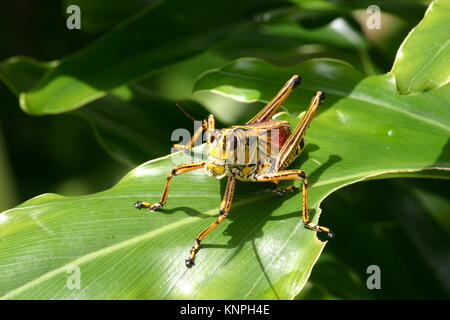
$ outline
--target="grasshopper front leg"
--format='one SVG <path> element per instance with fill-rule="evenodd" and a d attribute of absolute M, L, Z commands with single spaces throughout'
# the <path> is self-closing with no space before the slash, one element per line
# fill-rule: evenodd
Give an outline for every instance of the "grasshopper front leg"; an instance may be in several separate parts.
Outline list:
<path fill-rule="evenodd" d="M 159 202 L 152 204 L 148 202 L 143 202 L 139 201 L 134 204 L 135 208 L 139 209 L 143 208 L 147 208 L 150 210 L 157 210 L 165 205 L 167 200 L 170 184 L 172 177 L 181 174 L 202 168 L 205 166 L 206 162 L 204 161 L 195 161 L 189 163 L 183 164 L 175 167 L 169 172 L 164 190 L 161 198 Z M 189 149 L 193 147 L 196 141 L 202 134 L 204 130 L 209 130 L 211 133 L 215 128 L 215 121 L 213 115 L 209 115 L 207 119 L 203 121 L 202 126 L 199 127 L 190 141 L 187 145 L 174 145 L 174 147 L 180 149 L 185 150 Z"/>
<path fill-rule="evenodd" d="M 206 119 L 202 121 L 202 125 L 195 131 L 193 136 L 190 140 L 188 144 L 184 145 L 178 144 L 174 144 L 173 147 L 177 150 L 188 150 L 194 147 L 195 146 L 195 142 L 201 137 L 203 132 L 206 131 L 213 132 L 215 128 L 215 121 L 214 117 L 211 113 Z"/>
<path fill-rule="evenodd" d="M 164 206 L 166 203 L 168 195 L 170 184 L 172 177 L 188 172 L 199 169 L 204 167 L 206 161 L 197 161 L 194 162 L 183 164 L 175 167 L 169 172 L 163 193 L 161 198 L 159 202 L 153 204 L 146 202 L 141 202 L 139 201 L 134 204 L 134 207 L 138 209 L 144 208 L 148 208 L 150 210 L 157 210 Z"/>
<path fill-rule="evenodd" d="M 202 123 L 202 124 L 194 133 L 188 144 L 184 145 L 180 144 L 175 144 L 173 145 L 174 149 L 178 151 L 181 150 L 188 150 L 194 147 L 195 146 L 195 142 L 200 138 L 203 132 L 203 131 L 207 129 L 207 123 L 204 119 Z"/>

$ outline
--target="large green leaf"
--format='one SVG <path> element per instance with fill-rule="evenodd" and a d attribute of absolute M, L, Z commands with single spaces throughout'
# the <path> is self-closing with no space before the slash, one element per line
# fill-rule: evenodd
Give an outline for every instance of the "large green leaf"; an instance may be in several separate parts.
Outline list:
<path fill-rule="evenodd" d="M 195 6 L 183 0 L 168 0 L 155 2 L 118 26 L 109 33 L 82 50 L 62 59 L 57 65 L 50 69 L 36 86 L 31 91 L 21 94 L 21 105 L 24 110 L 32 114 L 47 114 L 64 112 L 75 109 L 91 101 L 99 98 L 115 88 L 144 76 L 153 71 L 198 53 L 215 43 L 227 35 L 253 20 L 257 13 L 285 4 L 283 0 L 253 0 L 242 2 L 235 0 L 223 2 L 203 0 L 197 1 Z"/>
<path fill-rule="evenodd" d="M 79 110 L 75 110 L 75 114 L 79 115 L 91 125 L 100 144 L 116 159 L 133 167 L 149 159 L 162 156 L 170 152 L 172 145 L 180 141 L 172 139 L 172 132 L 179 128 L 185 128 L 191 132 L 194 132 L 194 123 L 177 109 L 176 102 L 161 97 L 144 87 L 137 85 L 122 87 L 121 91 L 117 90 Z M 190 101 L 179 101 L 187 111 L 197 119 L 204 119 L 208 113 L 200 104 Z"/>
<path fill-rule="evenodd" d="M 88 33 L 97 33 L 107 31 L 128 17 L 149 5 L 158 0 L 130 0 L 126 1 L 118 0 L 101 1 L 79 0 L 63 0 L 63 7 L 65 14 L 67 9 L 70 5 L 76 5 L 80 7 L 81 14 L 82 14 L 80 31 Z"/>
<path fill-rule="evenodd" d="M 313 233 L 303 228 L 299 218 L 300 196 L 283 199 L 265 189 L 268 185 L 239 184 L 231 218 L 209 237 L 197 259 L 197 266 L 186 270 L 184 259 L 197 232 L 214 220 L 224 184 L 200 174 L 189 174 L 178 177 L 173 183 L 169 206 L 161 212 L 150 213 L 133 209 L 133 202 L 139 199 L 156 199 L 160 194 L 167 173 L 173 164 L 169 156 L 143 165 L 130 173 L 115 187 L 102 193 L 81 197 L 63 197 L 51 194 L 43 195 L 1 214 L 0 235 L 0 269 L 2 273 L 0 289 L 3 298 L 86 298 L 90 299 L 117 298 L 292 298 L 303 286 L 323 246 Z M 65 286 L 70 266 L 78 266 L 81 271 L 81 290 L 71 290 Z M 227 286 L 220 285 L 224 280 Z"/>
<path fill-rule="evenodd" d="M 422 21 L 412 30 L 399 49 L 392 70 L 395 75 L 398 91 L 403 94 L 411 94 L 424 92 L 447 84 L 450 80 L 450 1 L 446 0 L 435 0 L 429 7 Z"/>
<path fill-rule="evenodd" d="M 41 62 L 29 57 L 21 56 L 15 56 L 0 62 L 0 80 L 17 96 L 19 96 L 21 92 L 27 91 L 33 87 L 36 83 L 46 72 L 59 63 L 58 61 L 46 62 Z"/>
<path fill-rule="evenodd" d="M 304 228 L 300 221 L 301 194 L 280 197 L 270 192 L 266 184 L 242 183 L 237 184 L 236 197 L 229 218 L 206 239 L 193 269 L 186 269 L 183 261 L 196 234 L 215 219 L 224 185 L 198 171 L 174 178 L 167 207 L 160 212 L 137 211 L 132 205 L 137 200 L 156 201 L 159 197 L 168 173 L 177 154 L 149 162 L 135 169 L 108 191 L 80 197 L 64 197 L 52 194 L 42 195 L 0 215 L 0 289 L 2 298 L 143 298 L 192 298 L 227 299 L 293 298 L 301 291 L 324 246 L 311 231 Z M 320 211 L 319 204 L 328 194 L 346 185 L 366 179 L 400 176 L 417 176 L 449 178 L 450 158 L 449 140 L 450 132 L 447 105 L 449 88 L 445 87 L 420 96 L 397 96 L 391 75 L 364 77 L 345 63 L 331 60 L 314 60 L 287 70 L 275 67 L 260 60 L 244 59 L 201 77 L 197 89 L 211 90 L 246 100 L 268 100 L 294 71 L 302 74 L 304 82 L 285 105 L 292 111 L 302 111 L 314 90 L 323 89 L 329 97 L 308 132 L 306 150 L 292 166 L 303 169 L 309 174 L 311 215 L 318 222 Z M 80 269 L 81 289 L 71 289 L 66 284 L 73 274 L 73 265 Z M 286 119 L 294 125 L 300 120 L 282 112 L 277 118 Z"/>
<path fill-rule="evenodd" d="M 370 72 L 372 68 L 367 53 L 369 45 L 360 32 L 353 27 L 343 18 L 338 18 L 326 24 L 316 28 L 306 28 L 297 23 L 294 15 L 276 19 L 272 22 L 252 26 L 244 31 L 230 37 L 214 49 L 233 59 L 247 56 L 260 58 L 279 65 L 290 65 L 304 61 L 312 57 L 324 56 L 349 61 L 354 65 L 362 62 L 366 70 Z"/>
<path fill-rule="evenodd" d="M 135 84 L 117 88 L 102 98 L 89 103 L 85 108 L 81 108 L 71 112 L 76 115 L 80 116 L 90 124 L 100 145 L 113 157 L 117 160 L 133 167 L 149 159 L 162 156 L 168 153 L 175 142 L 171 142 L 171 133 L 178 128 L 189 128 L 192 132 L 194 126 L 191 120 L 184 116 L 176 107 L 176 102 L 160 97 L 143 86 Z M 33 86 L 39 78 L 57 62 L 44 63 L 25 57 L 17 56 L 0 63 L 0 78 L 14 94 L 18 95 Z M 182 101 L 182 106 L 192 115 L 198 119 L 206 118 L 207 112 L 200 104 L 190 101 Z M 174 117 L 173 114 L 179 115 Z"/>
<path fill-rule="evenodd" d="M 450 158 L 450 128 L 448 124 L 450 115 L 447 104 L 450 94 L 450 86 L 442 87 L 434 92 L 418 96 L 397 96 L 392 75 L 388 74 L 369 77 L 365 78 L 347 64 L 332 60 L 311 60 L 295 67 L 283 68 L 276 67 L 261 60 L 248 58 L 238 60 L 219 69 L 207 73 L 196 83 L 195 90 L 199 91 L 206 90 L 227 96 L 240 101 L 252 102 L 257 101 L 268 102 L 277 90 L 292 73 L 299 73 L 303 79 L 302 84 L 285 103 L 286 109 L 299 111 L 304 109 L 305 105 L 316 90 L 326 91 L 328 99 L 310 131 L 310 142 L 315 143 L 319 149 L 315 160 L 322 164 L 327 162 L 334 154 L 340 157 L 340 161 L 333 166 L 334 170 L 324 172 L 321 177 L 325 179 L 329 173 L 337 169 L 342 175 L 352 179 L 358 179 L 383 172 L 416 171 L 423 169 L 438 168 L 448 170 Z M 337 152 L 327 154 L 320 152 L 324 148 L 346 150 L 347 154 L 343 155 Z M 311 139 L 316 135 L 318 139 L 317 143 Z"/>

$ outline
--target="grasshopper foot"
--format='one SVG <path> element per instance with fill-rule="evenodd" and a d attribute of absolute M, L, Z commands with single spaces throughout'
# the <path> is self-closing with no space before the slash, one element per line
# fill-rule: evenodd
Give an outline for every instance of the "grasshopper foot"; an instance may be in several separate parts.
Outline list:
<path fill-rule="evenodd" d="M 134 203 L 134 206 L 136 209 L 147 208 L 149 204 L 145 202 L 142 202 L 138 201 Z"/>
<path fill-rule="evenodd" d="M 163 206 L 161 203 L 157 203 L 151 204 L 147 202 L 143 202 L 137 201 L 139 202 L 134 203 L 134 207 L 138 209 L 147 208 L 152 211 L 155 211 L 159 209 Z"/>
<path fill-rule="evenodd" d="M 185 258 L 185 263 L 186 267 L 191 268 L 194 264 L 195 266 L 194 259 L 192 258 L 187 258 L 186 260 Z"/>
<path fill-rule="evenodd" d="M 161 203 L 155 203 L 149 206 L 151 207 L 147 208 L 152 211 L 155 211 L 159 209 L 163 206 Z"/>
<path fill-rule="evenodd" d="M 311 222 L 305 222 L 305 227 L 311 230 L 318 232 L 325 232 L 326 234 L 326 239 L 324 240 L 329 240 L 333 238 L 334 236 L 334 234 L 329 228 L 317 225 Z"/>

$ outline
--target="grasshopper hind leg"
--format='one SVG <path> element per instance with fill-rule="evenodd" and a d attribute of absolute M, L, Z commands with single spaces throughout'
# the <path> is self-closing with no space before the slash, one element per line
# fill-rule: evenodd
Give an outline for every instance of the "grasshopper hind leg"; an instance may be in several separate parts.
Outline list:
<path fill-rule="evenodd" d="M 258 182 L 272 182 L 276 183 L 282 180 L 302 180 L 302 221 L 306 228 L 318 232 L 322 232 L 326 233 L 328 239 L 334 238 L 333 232 L 329 228 L 322 226 L 316 224 L 311 221 L 309 217 L 308 200 L 308 181 L 305 172 L 302 170 L 294 169 L 289 170 L 283 170 L 275 173 L 258 176 L 257 179 Z"/>

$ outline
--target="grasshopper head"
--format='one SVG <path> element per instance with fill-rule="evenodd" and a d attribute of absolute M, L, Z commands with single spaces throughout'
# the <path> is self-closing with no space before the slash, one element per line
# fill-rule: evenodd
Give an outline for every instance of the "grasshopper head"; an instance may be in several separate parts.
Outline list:
<path fill-rule="evenodd" d="M 226 174 L 225 167 L 227 156 L 226 150 L 224 150 L 224 146 L 226 135 L 224 131 L 215 129 L 215 130 L 206 130 L 207 156 L 207 162 L 205 166 L 205 170 L 208 175 L 215 178 L 219 179 L 223 178 Z"/>

